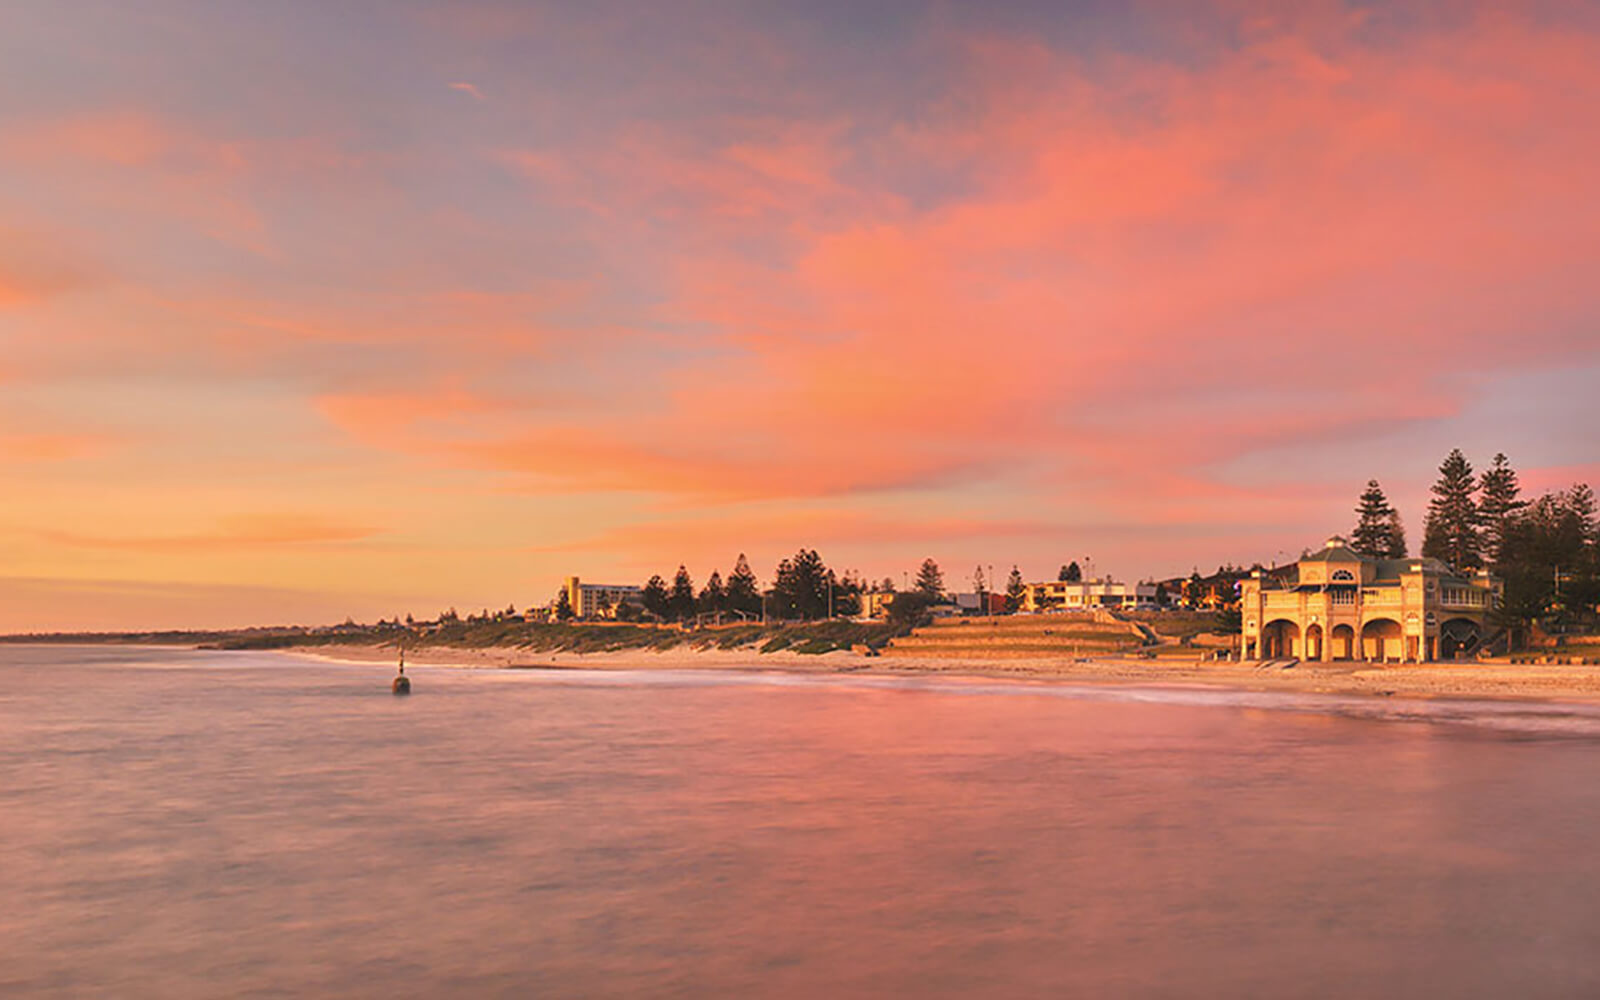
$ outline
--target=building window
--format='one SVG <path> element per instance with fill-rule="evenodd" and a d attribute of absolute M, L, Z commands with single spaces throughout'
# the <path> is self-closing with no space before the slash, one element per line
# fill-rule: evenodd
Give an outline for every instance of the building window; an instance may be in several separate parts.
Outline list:
<path fill-rule="evenodd" d="M 1334 581 L 1344 581 L 1349 582 L 1354 580 L 1354 576 L 1350 571 L 1341 569 L 1334 572 L 1330 578 Z"/>
<path fill-rule="evenodd" d="M 1352 605 L 1356 603 L 1356 595 L 1353 589 L 1337 589 L 1330 592 L 1330 603 L 1337 605 Z"/>

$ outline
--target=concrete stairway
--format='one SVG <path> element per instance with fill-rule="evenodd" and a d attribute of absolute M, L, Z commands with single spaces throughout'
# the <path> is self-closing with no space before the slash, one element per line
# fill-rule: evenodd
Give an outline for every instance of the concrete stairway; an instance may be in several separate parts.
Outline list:
<path fill-rule="evenodd" d="M 1136 652 L 1145 645 L 1145 637 L 1136 625 L 1124 622 L 1097 620 L 1087 615 L 1053 614 L 940 619 L 906 637 L 896 639 L 882 651 L 884 656 L 983 659 L 1066 658 L 1097 655 L 1102 656 Z"/>

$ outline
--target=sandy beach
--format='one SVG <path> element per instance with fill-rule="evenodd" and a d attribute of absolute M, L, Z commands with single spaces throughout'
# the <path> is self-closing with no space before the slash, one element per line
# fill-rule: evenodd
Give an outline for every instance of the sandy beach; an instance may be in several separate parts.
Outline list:
<path fill-rule="evenodd" d="M 1252 663 L 1102 657 L 1074 659 L 881 658 L 842 651 L 819 655 L 778 652 L 760 655 L 752 650 L 697 650 L 682 648 L 657 651 L 628 650 L 610 653 L 553 653 L 501 647 L 485 648 L 422 647 L 407 652 L 407 663 L 428 666 L 486 669 L 577 669 L 598 670 L 723 669 L 791 672 L 813 674 L 858 673 L 907 676 L 930 674 L 1088 683 L 1211 685 L 1239 689 L 1403 697 L 1440 697 L 1600 701 L 1600 666 L 1472 662 L 1382 666 L 1362 663 L 1299 664 L 1289 669 L 1264 668 Z M 293 651 L 298 654 L 336 661 L 393 664 L 396 655 L 393 646 L 343 645 Z"/>

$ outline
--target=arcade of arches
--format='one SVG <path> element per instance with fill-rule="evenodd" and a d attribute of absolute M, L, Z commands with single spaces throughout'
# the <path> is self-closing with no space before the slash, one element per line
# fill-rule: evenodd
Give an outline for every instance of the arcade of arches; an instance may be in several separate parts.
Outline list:
<path fill-rule="evenodd" d="M 1476 656 L 1490 637 L 1489 614 L 1498 603 L 1501 583 L 1482 571 L 1467 579 L 1435 559 L 1375 560 L 1357 553 L 1336 536 L 1318 553 L 1306 555 L 1294 565 L 1255 573 L 1241 584 L 1241 656 L 1246 659 L 1296 659 L 1312 661 L 1420 662 Z"/>

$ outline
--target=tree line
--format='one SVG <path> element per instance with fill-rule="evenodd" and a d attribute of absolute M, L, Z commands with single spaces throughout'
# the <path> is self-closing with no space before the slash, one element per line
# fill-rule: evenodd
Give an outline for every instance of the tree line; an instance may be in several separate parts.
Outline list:
<path fill-rule="evenodd" d="M 740 553 L 726 579 L 715 569 L 698 589 L 687 565 L 679 565 L 670 582 L 661 574 L 653 574 L 643 585 L 638 604 L 625 603 L 612 610 L 620 620 L 634 620 L 644 616 L 667 622 L 684 622 L 707 616 L 727 616 L 749 619 L 811 620 L 862 614 L 865 594 L 894 594 L 888 606 L 890 620 L 917 621 L 928 608 L 950 600 L 942 569 L 932 557 L 924 560 L 908 588 L 902 591 L 891 577 L 869 583 L 853 570 L 839 572 L 827 565 L 816 549 L 802 548 L 793 555 L 780 561 L 774 571 L 772 585 L 763 590 L 744 553 Z M 1027 588 L 1019 569 L 1014 565 L 1004 586 L 1005 611 L 1017 611 L 1025 601 Z M 554 606 L 555 618 L 569 621 L 576 613 L 564 588 L 558 592 Z M 991 583 L 978 566 L 973 580 L 980 604 L 987 607 Z M 1065 582 L 1082 580 L 1079 565 L 1074 561 L 1062 566 L 1058 577 Z"/>
<path fill-rule="evenodd" d="M 1523 497 L 1517 474 L 1505 454 L 1497 454 L 1480 474 L 1459 449 L 1452 449 L 1438 468 L 1425 518 L 1421 556 L 1440 560 L 1462 574 L 1485 568 L 1503 580 L 1504 592 L 1500 612 L 1508 624 L 1523 624 L 1548 617 L 1560 621 L 1592 617 L 1600 597 L 1600 532 L 1594 489 L 1582 482 L 1529 499 Z M 1398 514 L 1372 479 L 1358 501 L 1351 548 L 1375 558 L 1404 558 L 1408 554 L 1405 534 Z"/>

